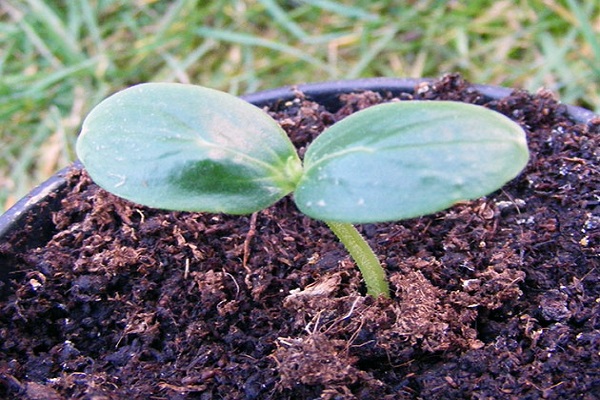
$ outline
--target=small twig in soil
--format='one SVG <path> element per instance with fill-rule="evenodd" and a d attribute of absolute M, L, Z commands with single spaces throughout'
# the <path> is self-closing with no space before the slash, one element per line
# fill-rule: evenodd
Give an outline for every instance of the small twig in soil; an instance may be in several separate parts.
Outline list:
<path fill-rule="evenodd" d="M 243 261 L 242 266 L 249 274 L 253 271 L 247 266 L 250 255 L 250 244 L 252 239 L 256 233 L 256 225 L 258 212 L 256 212 L 251 214 L 250 221 L 250 226 L 243 244 Z"/>
<path fill-rule="evenodd" d="M 189 275 L 190 263 L 189 258 L 187 258 L 185 259 L 184 276 L 184 280 L 188 280 L 187 279 Z"/>
<path fill-rule="evenodd" d="M 313 335 L 316 334 L 319 328 L 320 319 L 321 317 L 322 311 L 320 310 L 312 321 L 308 322 L 304 329 L 309 335 Z M 314 326 L 311 331 L 310 327 L 313 323 L 314 320 Z"/>
<path fill-rule="evenodd" d="M 360 297 L 357 297 L 354 301 L 348 314 L 341 318 L 341 320 L 344 320 L 349 318 L 353 313 L 357 303 L 359 301 Z"/>
<path fill-rule="evenodd" d="M 230 277 L 234 283 L 236 287 L 236 294 L 235 298 L 237 299 L 239 295 L 240 291 L 240 287 L 236 280 L 234 276 L 228 272 L 224 271 L 224 274 Z"/>
<path fill-rule="evenodd" d="M 145 221 L 145 216 L 141 210 L 137 209 L 134 210 L 140 215 L 140 224 L 143 224 Z"/>

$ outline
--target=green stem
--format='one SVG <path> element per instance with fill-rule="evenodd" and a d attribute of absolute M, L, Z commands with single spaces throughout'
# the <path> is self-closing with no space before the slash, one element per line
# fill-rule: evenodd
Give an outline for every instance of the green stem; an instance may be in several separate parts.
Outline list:
<path fill-rule="evenodd" d="M 325 222 L 344 245 L 356 263 L 362 275 L 367 287 L 367 293 L 375 298 L 382 295 L 388 298 L 390 297 L 389 289 L 384 270 L 372 249 L 354 226 L 348 223 L 329 222 Z"/>

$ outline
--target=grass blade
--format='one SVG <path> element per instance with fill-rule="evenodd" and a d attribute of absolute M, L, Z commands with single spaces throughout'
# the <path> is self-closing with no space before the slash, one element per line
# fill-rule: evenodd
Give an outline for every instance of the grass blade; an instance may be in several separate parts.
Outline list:
<path fill-rule="evenodd" d="M 326 70 L 333 74 L 329 66 L 322 61 L 292 46 L 262 38 L 248 34 L 234 32 L 218 29 L 203 27 L 194 31 L 200 36 L 213 39 L 247 46 L 262 47 L 289 55 L 293 57 L 307 62 L 313 66 Z"/>
<path fill-rule="evenodd" d="M 308 37 L 307 33 L 287 15 L 287 13 L 273 0 L 259 0 L 263 5 L 269 14 L 274 18 L 277 23 L 294 36 L 298 39 L 303 41 Z"/>
<path fill-rule="evenodd" d="M 341 4 L 340 3 L 328 0 L 301 0 L 302 3 L 308 4 L 322 9 L 327 10 L 344 17 L 351 18 L 357 18 L 366 21 L 379 21 L 379 16 L 375 14 L 366 11 L 360 8 Z"/>

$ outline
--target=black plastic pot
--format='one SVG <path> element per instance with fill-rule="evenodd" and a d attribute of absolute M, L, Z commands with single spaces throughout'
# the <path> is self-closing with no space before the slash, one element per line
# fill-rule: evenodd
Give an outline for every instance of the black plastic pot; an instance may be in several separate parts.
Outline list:
<path fill-rule="evenodd" d="M 70 168 L 81 168 L 81 163 L 76 163 L 60 171 L 35 189 L 0 217 L 0 242 L 11 241 L 18 251 L 25 251 L 31 248 L 42 246 L 49 241 L 55 231 L 50 212 L 60 207 L 60 202 L 66 188 L 66 175 Z M 369 90 L 377 92 L 390 92 L 395 95 L 402 93 L 413 93 L 417 85 L 430 80 L 424 79 L 373 78 L 356 80 L 334 81 L 299 85 L 295 87 L 303 92 L 307 98 L 314 99 L 332 110 L 336 110 L 339 106 L 338 97 L 341 93 L 346 93 Z M 245 100 L 258 106 L 263 106 L 293 99 L 294 93 L 291 86 L 274 89 L 243 96 Z M 8 285 L 15 260 L 9 259 L 0 255 L 0 298 L 8 293 Z M 493 86 L 477 85 L 473 87 L 490 99 L 499 99 L 505 97 L 511 93 L 512 89 Z M 592 112 L 578 107 L 566 106 L 571 118 L 577 122 L 585 122 L 596 116 Z M 23 226 L 30 225 L 31 236 L 27 237 L 20 237 L 18 233 Z"/>

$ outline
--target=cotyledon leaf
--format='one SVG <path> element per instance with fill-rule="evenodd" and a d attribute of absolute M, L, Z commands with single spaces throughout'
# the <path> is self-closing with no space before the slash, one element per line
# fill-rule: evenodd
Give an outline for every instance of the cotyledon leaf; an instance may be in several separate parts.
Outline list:
<path fill-rule="evenodd" d="M 390 221 L 415 217 L 439 211 L 460 201 L 477 198 L 496 190 L 519 174 L 526 164 L 529 156 L 524 132 L 519 125 L 497 112 L 478 106 L 457 102 L 402 101 L 371 107 L 354 114 L 333 125 L 320 135 L 308 148 L 304 160 L 305 172 L 294 193 L 295 201 L 300 210 L 311 217 L 321 220 L 354 223 L 364 223 Z"/>
<path fill-rule="evenodd" d="M 293 190 L 302 172 L 301 163 L 293 146 L 286 134 L 273 119 L 257 107 L 228 94 L 199 86 L 170 83 L 147 83 L 128 88 L 111 96 L 95 107 L 85 119 L 77 144 L 77 154 L 92 178 L 98 185 L 119 196 L 147 206 L 172 210 L 223 212 L 233 214 L 251 213 L 267 207 Z"/>

